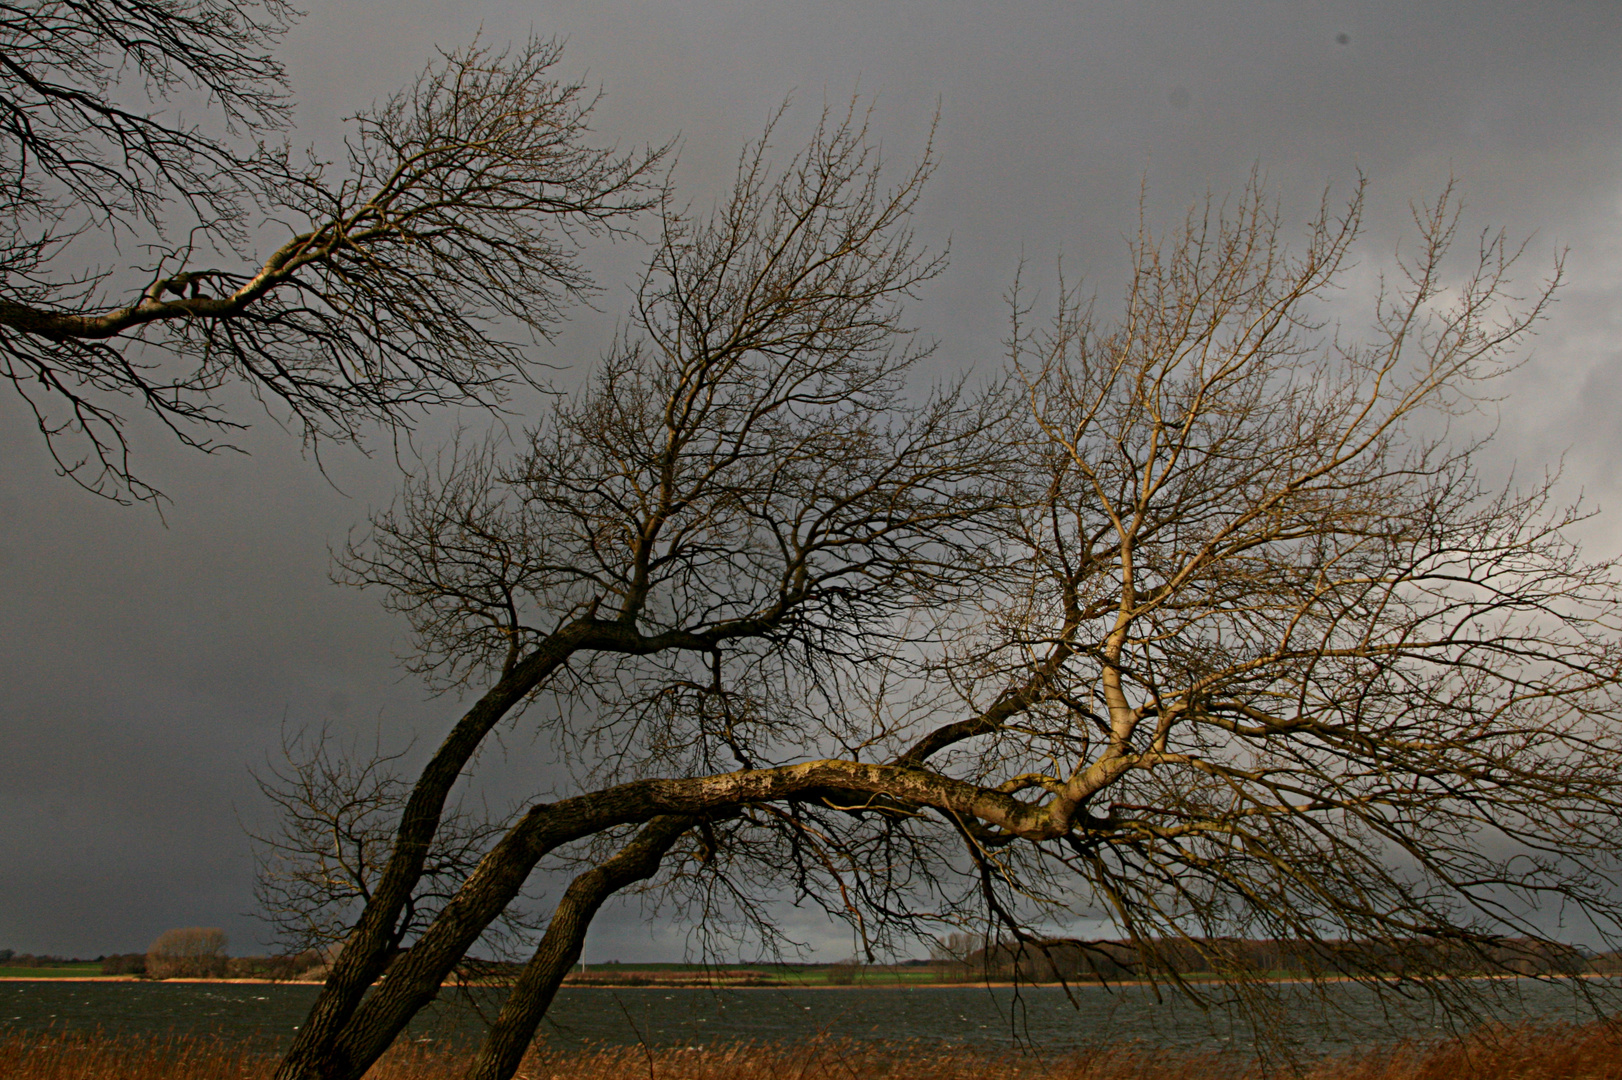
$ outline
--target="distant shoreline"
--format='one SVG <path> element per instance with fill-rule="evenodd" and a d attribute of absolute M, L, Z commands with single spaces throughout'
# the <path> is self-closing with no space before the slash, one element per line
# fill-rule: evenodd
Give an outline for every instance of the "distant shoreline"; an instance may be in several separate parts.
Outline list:
<path fill-rule="evenodd" d="M 147 979 L 134 975 L 119 975 L 71 976 L 0 975 L 0 985 L 15 982 L 46 983 L 151 983 L 224 984 L 262 985 L 306 985 L 321 986 L 324 982 L 298 979 L 277 980 L 260 978 L 189 978 Z"/>

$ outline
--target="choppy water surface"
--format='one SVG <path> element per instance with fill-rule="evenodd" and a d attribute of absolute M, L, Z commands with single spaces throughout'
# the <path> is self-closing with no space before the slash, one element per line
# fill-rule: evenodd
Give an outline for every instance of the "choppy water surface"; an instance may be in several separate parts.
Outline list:
<path fill-rule="evenodd" d="M 909 989 L 748 989 L 721 991 L 656 988 L 571 988 L 561 991 L 542 1030 L 554 1044 L 589 1043 L 691 1045 L 742 1040 L 787 1041 L 815 1036 L 1008 1046 L 1021 1043 L 1058 1051 L 1104 1041 L 1142 1040 L 1160 1047 L 1207 1048 L 1250 1044 L 1248 1029 L 1219 1010 L 1204 1012 L 1183 1000 L 1158 1003 L 1144 988 L 1074 988 L 1075 1006 L 1060 988 L 921 987 Z M 289 1037 L 303 1018 L 318 989 L 311 986 L 225 984 L 0 982 L 0 1028 L 99 1030 L 134 1034 L 205 1033 L 276 1043 Z M 1288 990 L 1280 1016 L 1289 1040 L 1307 1052 L 1332 1052 L 1382 1038 L 1421 1037 L 1445 1032 L 1440 1017 L 1424 1006 L 1412 1006 L 1398 1016 L 1382 1011 L 1366 989 L 1333 986 L 1326 992 L 1333 1016 L 1326 1017 L 1299 991 Z M 1496 985 L 1503 995 L 1492 1011 L 1502 1018 L 1582 1019 L 1593 1014 L 1564 987 L 1520 981 Z M 429 1009 L 411 1028 L 410 1038 L 452 1043 L 476 1038 L 500 999 L 491 991 L 480 1001 L 446 1000 Z"/>

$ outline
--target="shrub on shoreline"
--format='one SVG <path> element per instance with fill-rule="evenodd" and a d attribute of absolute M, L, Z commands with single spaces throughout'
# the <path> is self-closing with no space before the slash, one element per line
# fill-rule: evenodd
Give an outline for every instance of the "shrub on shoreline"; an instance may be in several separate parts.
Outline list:
<path fill-rule="evenodd" d="M 157 979 L 176 978 L 223 977 L 227 974 L 228 961 L 227 950 L 228 940 L 224 932 L 216 928 L 193 927 L 169 930 L 160 935 L 147 950 L 145 969 L 147 975 Z"/>
<path fill-rule="evenodd" d="M 109 955 L 103 958 L 100 970 L 102 975 L 145 975 L 147 971 L 145 953 L 129 953 Z"/>

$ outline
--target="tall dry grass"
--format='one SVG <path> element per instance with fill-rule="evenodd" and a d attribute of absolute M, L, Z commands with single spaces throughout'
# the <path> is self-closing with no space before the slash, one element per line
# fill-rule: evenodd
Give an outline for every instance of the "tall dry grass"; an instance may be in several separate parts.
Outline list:
<path fill-rule="evenodd" d="M 872 1044 L 822 1039 L 788 1045 L 746 1044 L 698 1049 L 609 1046 L 582 1049 L 538 1046 L 524 1059 L 519 1080 L 985 1080 L 1250 1080 L 1261 1075 L 1253 1064 L 1225 1055 L 1159 1051 L 1139 1046 L 1114 1046 L 1047 1059 L 966 1048 L 909 1043 Z M 1604 1024 L 1581 1026 L 1527 1025 L 1482 1031 L 1464 1042 L 1398 1046 L 1326 1059 L 1306 1068 L 1303 1080 L 1622 1080 L 1622 1028 Z M 0 1037 L 0 1080 L 268 1080 L 276 1058 L 269 1050 L 216 1037 L 174 1036 L 150 1038 L 109 1037 L 95 1034 L 14 1032 Z M 467 1054 L 418 1043 L 394 1048 L 369 1074 L 370 1080 L 456 1080 L 468 1064 Z"/>

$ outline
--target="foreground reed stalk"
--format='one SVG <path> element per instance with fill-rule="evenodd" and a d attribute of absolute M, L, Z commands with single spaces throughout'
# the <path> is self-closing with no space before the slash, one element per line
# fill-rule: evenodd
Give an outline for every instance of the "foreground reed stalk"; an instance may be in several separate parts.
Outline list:
<path fill-rule="evenodd" d="M 1162 1051 L 1135 1044 L 1105 1046 L 1053 1056 L 917 1043 L 865 1043 L 825 1038 L 790 1044 L 736 1044 L 693 1048 L 624 1046 L 555 1048 L 540 1044 L 530 1050 L 516 1071 L 521 1080 L 840 1080 L 875 1077 L 890 1080 L 1258 1080 L 1267 1074 L 1252 1062 L 1231 1054 Z M 1301 1080 L 1615 1080 L 1622 1077 L 1622 1028 L 1612 1022 L 1584 1025 L 1524 1025 L 1484 1029 L 1463 1041 L 1398 1045 L 1323 1059 L 1303 1068 Z M 272 1048 L 211 1036 L 113 1037 L 98 1033 L 14 1032 L 0 1038 L 0 1080 L 206 1080 L 270 1078 L 278 1058 Z M 367 1074 L 373 1080 L 451 1080 L 462 1077 L 474 1062 L 474 1054 L 414 1043 L 393 1047 Z"/>

